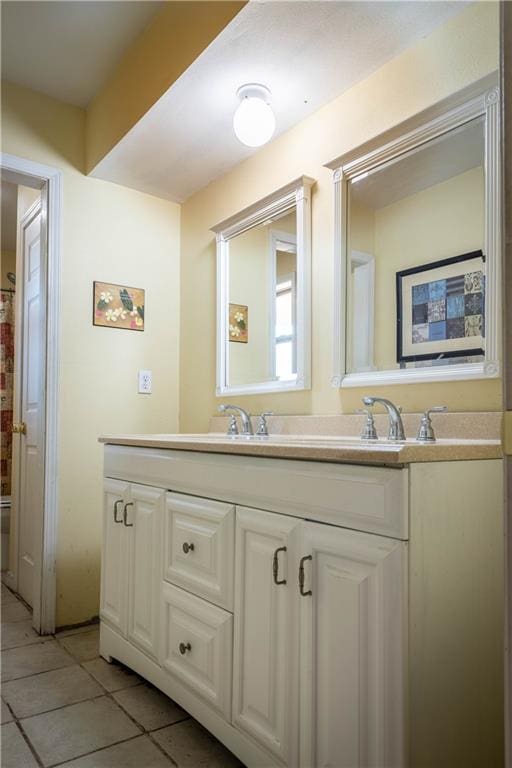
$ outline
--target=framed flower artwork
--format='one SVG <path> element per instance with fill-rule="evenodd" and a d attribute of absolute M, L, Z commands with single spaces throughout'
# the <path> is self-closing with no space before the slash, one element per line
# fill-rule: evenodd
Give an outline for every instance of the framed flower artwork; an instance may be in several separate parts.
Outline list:
<path fill-rule="evenodd" d="M 229 342 L 248 343 L 248 307 L 245 305 L 229 303 L 229 322 L 228 324 Z"/>
<path fill-rule="evenodd" d="M 138 331 L 144 331 L 145 313 L 145 291 L 142 289 L 95 281 L 93 285 L 93 324 L 98 326 Z"/>
<path fill-rule="evenodd" d="M 484 355 L 485 321 L 485 258 L 479 250 L 401 271 L 396 273 L 397 309 L 397 362 L 402 363 L 458 357 Z"/>

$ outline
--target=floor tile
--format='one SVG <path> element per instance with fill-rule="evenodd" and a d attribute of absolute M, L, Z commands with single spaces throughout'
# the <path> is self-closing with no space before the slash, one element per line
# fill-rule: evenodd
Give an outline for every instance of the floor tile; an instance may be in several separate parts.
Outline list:
<path fill-rule="evenodd" d="M 147 736 L 141 736 L 72 761 L 61 764 L 60 768 L 170 768 L 174 765 L 151 741 Z"/>
<path fill-rule="evenodd" d="M 152 737 L 164 749 L 180 768 L 243 768 L 243 764 L 216 739 L 193 719 L 188 720 L 152 733 Z"/>
<path fill-rule="evenodd" d="M 28 620 L 2 623 L 2 629 L 1 646 L 2 650 L 43 642 L 48 639 L 39 635 L 32 629 L 32 619 Z"/>
<path fill-rule="evenodd" d="M 66 636 L 59 639 L 59 643 L 76 659 L 80 662 L 91 660 L 99 656 L 99 630 L 95 628 L 89 632 Z"/>
<path fill-rule="evenodd" d="M 11 649 L 2 652 L 2 681 L 4 682 L 55 669 L 73 665 L 75 663 L 72 657 L 53 640 L 49 640 L 45 642 L 25 647 Z"/>
<path fill-rule="evenodd" d="M 22 725 L 24 730 L 45 766 L 75 758 L 140 734 L 140 730 L 119 708 L 110 698 L 102 697 L 97 699 L 76 704 L 23 720 Z"/>
<path fill-rule="evenodd" d="M 14 722 L 1 726 L 2 756 L 2 768 L 38 768 L 38 765 L 31 751 L 21 733 L 18 727 Z"/>
<path fill-rule="evenodd" d="M 14 718 L 8 707 L 4 701 L 2 699 L 1 704 L 1 724 L 4 724 L 12 721 Z"/>
<path fill-rule="evenodd" d="M 171 699 L 148 683 L 114 693 L 114 698 L 128 713 L 138 723 L 146 730 L 151 731 L 178 722 L 187 718 L 188 714 Z"/>
<path fill-rule="evenodd" d="M 77 665 L 72 667 L 54 670 L 12 681 L 3 684 L 2 691 L 3 698 L 9 705 L 17 718 L 23 718 L 102 695 L 103 690 L 90 676 L 84 669 Z"/>
<path fill-rule="evenodd" d="M 1 600 L 2 604 L 13 602 L 17 602 L 18 600 L 16 596 L 3 584 L 1 586 Z"/>
<path fill-rule="evenodd" d="M 1 622 L 15 622 L 32 618 L 31 613 L 25 606 L 24 604 L 17 600 L 12 602 L 2 603 L 1 610 Z"/>
<path fill-rule="evenodd" d="M 135 686 L 144 681 L 134 672 L 128 668 L 116 662 L 108 663 L 102 658 L 98 658 L 84 663 L 83 666 L 107 691 L 112 692 Z"/>

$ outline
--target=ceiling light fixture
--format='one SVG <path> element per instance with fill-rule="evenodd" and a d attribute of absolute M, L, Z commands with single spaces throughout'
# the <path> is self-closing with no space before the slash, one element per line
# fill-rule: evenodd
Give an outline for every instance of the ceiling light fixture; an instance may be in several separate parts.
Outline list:
<path fill-rule="evenodd" d="M 244 144 L 250 147 L 259 147 L 268 142 L 274 133 L 276 123 L 274 114 L 269 104 L 271 94 L 268 88 L 261 84 L 244 84 L 238 89 L 237 94 L 241 101 L 234 115 L 233 122 L 234 131 L 238 139 Z"/>

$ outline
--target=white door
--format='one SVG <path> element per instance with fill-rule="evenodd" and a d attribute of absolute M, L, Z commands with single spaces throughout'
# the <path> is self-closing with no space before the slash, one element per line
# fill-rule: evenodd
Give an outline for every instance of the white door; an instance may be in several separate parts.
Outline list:
<path fill-rule="evenodd" d="M 303 553 L 312 558 L 304 562 L 304 591 L 312 593 L 301 598 L 301 683 L 301 765 L 310 768 L 398 768 L 405 765 L 405 716 L 406 622 L 406 543 L 378 536 L 312 523 L 304 523 Z"/>
<path fill-rule="evenodd" d="M 130 485 L 124 482 L 107 478 L 104 482 L 103 520 L 103 540 L 101 565 L 101 589 L 100 612 L 101 618 L 125 635 L 127 624 L 126 614 L 127 588 L 127 545 L 123 514 L 124 504 L 130 502 Z"/>
<path fill-rule="evenodd" d="M 162 553 L 163 545 L 162 536 L 163 516 L 165 501 L 165 491 L 142 485 L 131 485 L 131 494 L 128 504 L 123 508 L 124 525 L 126 529 L 128 545 L 127 585 L 128 589 L 128 623 L 127 638 L 153 657 L 158 658 L 160 595 L 162 579 Z"/>
<path fill-rule="evenodd" d="M 21 310 L 16 317 L 18 321 L 16 351 L 19 361 L 17 367 L 18 380 L 17 387 L 19 393 L 15 422 L 23 424 L 23 432 L 17 435 L 19 451 L 15 477 L 18 486 L 15 492 L 18 526 L 18 592 L 29 605 L 34 605 L 35 589 L 40 590 L 44 497 L 45 351 L 45 284 L 46 278 L 42 231 L 42 205 L 40 201 L 31 207 L 21 221 L 19 232 L 20 237 L 18 266 L 21 302 Z"/>
<path fill-rule="evenodd" d="M 236 513 L 235 600 L 234 663 L 233 694 L 233 724 L 264 747 L 277 764 L 298 766 L 298 595 L 295 569 L 293 565 L 297 558 L 301 521 L 288 516 L 238 507 Z"/>

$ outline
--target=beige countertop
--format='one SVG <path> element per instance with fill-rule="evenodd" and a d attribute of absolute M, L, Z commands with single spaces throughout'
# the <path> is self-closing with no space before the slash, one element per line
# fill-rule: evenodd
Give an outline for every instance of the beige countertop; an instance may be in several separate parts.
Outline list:
<path fill-rule="evenodd" d="M 263 438 L 229 437 L 224 434 L 211 432 L 204 434 L 129 434 L 100 436 L 100 442 L 107 444 L 175 450 L 256 456 L 272 458 L 310 460 L 346 463 L 360 463 L 395 465 L 424 462 L 487 459 L 502 458 L 502 445 L 499 439 L 456 439 L 440 438 L 436 443 L 422 444 L 411 438 L 402 443 L 393 443 L 383 439 L 365 442 L 353 436 L 313 435 L 297 435 L 281 434 Z"/>

